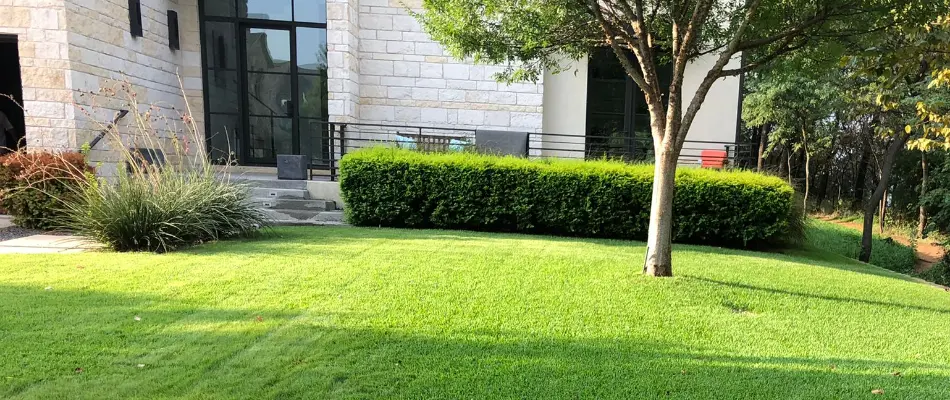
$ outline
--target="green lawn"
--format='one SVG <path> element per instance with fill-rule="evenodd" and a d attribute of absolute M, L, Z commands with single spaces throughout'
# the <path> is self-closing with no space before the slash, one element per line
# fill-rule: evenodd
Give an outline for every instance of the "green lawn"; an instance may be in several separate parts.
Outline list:
<path fill-rule="evenodd" d="M 808 220 L 807 229 L 808 242 L 811 247 L 847 257 L 853 259 L 858 259 L 860 253 L 862 234 L 859 230 L 812 218 Z M 894 271 L 904 273 L 913 273 L 916 261 L 915 249 L 889 239 L 884 239 L 875 234 L 872 241 L 872 247 L 870 263 Z"/>
<path fill-rule="evenodd" d="M 0 257 L 0 398 L 293 398 L 587 398 L 844 399 L 873 397 L 872 389 L 884 389 L 884 398 L 950 399 L 950 293 L 875 267 L 864 266 L 826 252 L 814 258 L 679 245 L 675 250 L 675 279 L 648 278 L 638 274 L 645 252 L 641 243 L 460 232 L 346 228 L 281 228 L 267 240 L 220 243 L 172 254 L 101 254 Z"/>

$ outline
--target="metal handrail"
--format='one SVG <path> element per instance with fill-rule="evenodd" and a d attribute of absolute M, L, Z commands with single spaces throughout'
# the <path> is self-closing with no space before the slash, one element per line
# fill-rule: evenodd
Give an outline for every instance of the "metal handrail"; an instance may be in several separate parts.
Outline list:
<path fill-rule="evenodd" d="M 123 109 L 119 110 L 116 116 L 112 122 L 104 129 L 97 134 L 89 143 L 89 148 L 92 149 L 100 142 L 111 129 L 113 129 L 120 119 L 124 118 L 128 114 L 128 110 Z"/>

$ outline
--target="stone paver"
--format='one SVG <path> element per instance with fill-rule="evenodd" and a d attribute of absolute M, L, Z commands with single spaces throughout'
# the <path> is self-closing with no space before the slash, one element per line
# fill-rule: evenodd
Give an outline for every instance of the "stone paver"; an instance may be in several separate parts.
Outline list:
<path fill-rule="evenodd" d="M 0 254 L 36 254 L 59 253 L 68 254 L 103 248 L 101 245 L 84 238 L 75 236 L 34 235 L 26 237 L 4 241 L 0 242 Z"/>
<path fill-rule="evenodd" d="M 8 215 L 0 215 L 0 229 L 1 229 L 13 226 L 12 222 L 12 218 Z"/>

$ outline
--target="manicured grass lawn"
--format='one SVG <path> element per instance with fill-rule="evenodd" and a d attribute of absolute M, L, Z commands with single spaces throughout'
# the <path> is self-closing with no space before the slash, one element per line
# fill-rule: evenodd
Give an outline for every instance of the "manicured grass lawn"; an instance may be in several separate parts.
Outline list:
<path fill-rule="evenodd" d="M 808 242 L 813 248 L 823 250 L 853 259 L 857 259 L 860 253 L 861 245 L 861 232 L 857 230 L 835 224 L 830 222 L 813 219 L 809 219 L 807 228 Z M 890 270 L 905 273 L 911 273 L 914 269 L 916 261 L 915 249 L 892 240 L 886 240 L 875 234 L 873 241 L 870 263 Z"/>
<path fill-rule="evenodd" d="M 675 279 L 646 278 L 638 273 L 645 252 L 641 243 L 459 232 L 347 228 L 281 228 L 268 240 L 220 243 L 172 254 L 94 254 L 47 256 L 4 256 L 0 261 L 0 397 L 49 398 L 546 398 L 710 398 L 723 399 L 868 398 L 874 388 L 885 390 L 883 398 L 950 399 L 950 293 L 878 268 L 861 265 L 830 253 L 781 255 L 679 245 L 675 253 Z"/>

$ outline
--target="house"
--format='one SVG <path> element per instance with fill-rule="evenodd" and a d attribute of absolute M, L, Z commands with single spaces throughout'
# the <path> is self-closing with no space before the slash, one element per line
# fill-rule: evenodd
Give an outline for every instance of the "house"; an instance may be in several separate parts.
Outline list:
<path fill-rule="evenodd" d="M 94 108 L 80 91 L 95 91 L 128 78 L 140 100 L 166 109 L 185 110 L 182 86 L 194 118 L 216 156 L 234 155 L 242 165 L 274 165 L 276 154 L 310 154 L 318 158 L 337 158 L 344 146 L 339 137 L 371 139 L 427 127 L 435 129 L 431 136 L 465 136 L 478 129 L 529 133 L 531 155 L 586 157 L 608 155 L 649 156 L 648 119 L 639 89 L 622 73 L 612 55 L 596 53 L 581 61 L 565 60 L 565 70 L 534 83 L 499 84 L 492 76 L 504 66 L 480 65 L 451 58 L 425 33 L 406 7 L 419 8 L 421 0 L 8 0 L 0 8 L 0 93 L 9 93 L 26 108 L 26 119 L 13 103 L 0 98 L 0 110 L 11 116 L 29 148 L 77 149 L 95 137 L 100 122 L 110 122 L 116 108 L 105 103 Z M 726 149 L 736 142 L 740 97 L 740 78 L 725 78 L 715 84 L 689 135 L 684 162 L 695 162 L 700 149 Z M 712 60 L 711 56 L 688 66 L 684 92 L 692 94 Z M 108 144 L 93 148 L 92 159 L 109 160 Z"/>

